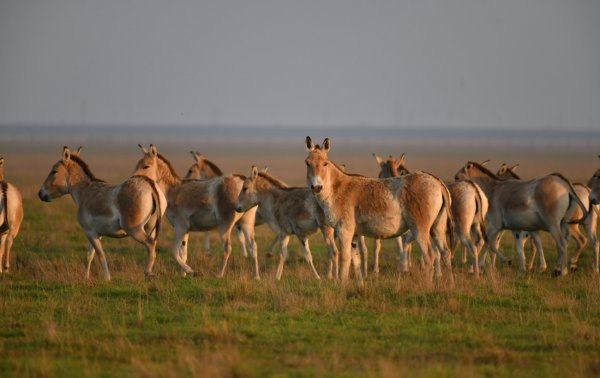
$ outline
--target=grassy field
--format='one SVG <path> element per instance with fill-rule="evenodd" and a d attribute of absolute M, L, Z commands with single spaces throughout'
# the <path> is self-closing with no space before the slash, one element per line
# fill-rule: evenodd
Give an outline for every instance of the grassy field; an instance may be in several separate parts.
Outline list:
<path fill-rule="evenodd" d="M 0 276 L 0 375 L 7 376 L 390 376 L 600 376 L 600 278 L 591 274 L 589 250 L 582 255 L 579 272 L 557 280 L 548 273 L 520 276 L 514 267 L 501 267 L 475 281 L 455 259 L 456 282 L 454 288 L 439 280 L 432 288 L 424 284 L 417 269 L 406 275 L 398 275 L 392 242 L 383 244 L 381 277 L 370 276 L 363 291 L 352 284 L 346 289 L 326 280 L 315 281 L 304 262 L 296 240 L 289 245 L 292 252 L 280 282 L 274 281 L 275 259 L 260 254 L 262 281 L 252 280 L 250 262 L 243 258 L 236 243 L 225 279 L 215 278 L 220 260 L 216 233 L 212 233 L 212 257 L 201 253 L 201 234 L 190 237 L 190 265 L 202 275 L 196 278 L 182 278 L 168 251 L 172 228 L 165 226 L 160 241 L 154 280 L 145 282 L 143 272 L 144 248 L 129 239 L 103 241 L 114 281 L 103 282 L 99 264 L 93 264 L 93 279 L 85 280 L 85 239 L 76 222 L 74 206 L 68 197 L 48 204 L 37 200 L 35 193 L 51 164 L 61 156 L 59 147 L 51 154 L 40 153 L 29 161 L 15 153 L 6 162 L 8 179 L 21 185 L 25 198 L 26 219 L 14 246 L 11 273 Z M 138 156 L 132 152 L 116 172 L 98 160 L 119 158 L 90 154 L 90 166 L 101 177 L 126 177 Z M 325 271 L 327 249 L 318 234 L 310 240 L 318 271 Z M 257 228 L 259 250 L 270 242 L 272 233 L 264 226 Z M 551 267 L 557 253 L 545 237 L 546 255 Z M 191 160 L 188 156 L 176 165 L 182 173 Z M 16 159 L 26 168 L 20 172 L 10 166 Z M 513 255 L 510 239 L 503 244 L 507 255 Z M 250 159 L 239 156 L 238 166 L 246 166 Z M 291 178 L 301 183 L 302 176 Z"/>

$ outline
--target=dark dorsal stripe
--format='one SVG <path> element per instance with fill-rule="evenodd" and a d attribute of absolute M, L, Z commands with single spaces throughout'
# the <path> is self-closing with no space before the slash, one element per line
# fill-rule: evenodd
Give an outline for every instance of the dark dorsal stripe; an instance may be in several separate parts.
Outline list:
<path fill-rule="evenodd" d="M 333 161 L 329 160 L 338 171 L 347 176 L 354 177 L 366 177 L 366 176 L 358 174 L 347 173 L 347 172 L 335 163 Z"/>
<path fill-rule="evenodd" d="M 482 172 L 492 178 L 498 180 L 500 180 L 500 178 L 495 174 L 485 167 L 479 163 L 471 161 L 467 162 L 469 163 L 476 167 Z"/>
<path fill-rule="evenodd" d="M 84 172 L 90 179 L 92 181 L 103 182 L 107 182 L 103 180 L 96 177 L 93 173 L 89 167 L 87 163 L 86 163 L 79 157 L 75 155 L 71 155 L 70 160 L 71 160 L 78 164 Z"/>
<path fill-rule="evenodd" d="M 261 172 L 257 174 L 259 175 L 258 176 L 264 179 L 270 183 L 274 186 L 280 189 L 286 189 L 290 187 L 282 181 L 266 173 Z"/>
<path fill-rule="evenodd" d="M 2 198 L 4 210 L 4 221 L 2 225 L 0 227 L 0 234 L 4 234 L 9 231 L 8 212 L 7 197 L 8 185 L 6 181 L 1 181 L 0 183 L 3 199 Z"/>
<path fill-rule="evenodd" d="M 178 180 L 180 180 L 180 178 L 178 174 L 176 172 L 174 168 L 170 162 L 164 156 L 159 153 L 157 156 L 167 167 L 169 170 L 172 176 Z"/>
<path fill-rule="evenodd" d="M 222 176 L 223 174 L 223 173 L 220 168 L 215 165 L 212 161 L 205 159 L 204 158 L 204 162 L 216 176 Z"/>

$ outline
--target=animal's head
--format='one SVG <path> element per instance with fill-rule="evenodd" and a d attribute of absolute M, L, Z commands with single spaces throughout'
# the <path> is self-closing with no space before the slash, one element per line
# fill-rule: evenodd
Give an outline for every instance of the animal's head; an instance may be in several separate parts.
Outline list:
<path fill-rule="evenodd" d="M 191 154 L 195 162 L 189 169 L 186 174 L 185 179 L 206 179 L 202 168 L 204 164 L 204 156 L 198 152 L 190 151 L 190 155 Z"/>
<path fill-rule="evenodd" d="M 519 164 L 517 164 L 511 167 L 506 164 L 507 163 L 502 163 L 502 164 L 496 174 L 499 178 L 506 179 L 520 179 L 520 178 L 516 173 L 516 171 L 519 166 Z"/>
<path fill-rule="evenodd" d="M 144 156 L 138 161 L 132 174 L 134 176 L 145 176 L 155 181 L 158 181 L 159 170 L 158 167 L 158 153 L 156 147 L 151 143 L 148 149 L 147 149 L 139 143 L 138 145 Z"/>
<path fill-rule="evenodd" d="M 484 167 L 490 160 L 486 160 L 480 163 L 469 161 L 456 173 L 455 178 L 456 181 L 461 180 L 470 179 L 474 177 L 482 177 L 490 174 L 493 176 L 495 176 Z"/>
<path fill-rule="evenodd" d="M 397 160 L 391 154 L 386 160 L 382 159 L 378 154 L 372 153 L 380 167 L 380 171 L 378 175 L 379 178 L 383 178 L 394 177 L 402 176 L 410 173 L 404 164 L 405 158 L 404 152 Z"/>
<path fill-rule="evenodd" d="M 72 167 L 78 163 L 73 161 L 73 158 L 78 158 L 80 152 L 82 148 L 81 145 L 75 152 L 71 152 L 67 146 L 63 146 L 62 158 L 53 165 L 47 177 L 42 184 L 37 196 L 43 201 L 49 202 L 53 199 L 57 198 L 69 193 L 71 183 Z"/>
<path fill-rule="evenodd" d="M 258 171 L 257 167 L 253 165 L 251 168 L 251 174 L 245 179 L 241 190 L 235 203 L 235 210 L 238 212 L 243 212 L 247 211 L 251 208 L 259 204 L 257 192 L 256 188 L 258 175 Z"/>
<path fill-rule="evenodd" d="M 308 187 L 312 190 L 313 194 L 318 195 L 322 193 L 324 189 L 328 189 L 330 171 L 333 167 L 328 158 L 328 152 L 330 148 L 330 142 L 329 138 L 325 138 L 321 146 L 313 144 L 311 138 L 307 135 L 305 142 L 308 153 L 308 156 L 305 161 L 307 168 L 307 174 L 306 178 Z"/>
<path fill-rule="evenodd" d="M 588 181 L 588 185 L 590 188 L 590 193 L 589 197 L 590 203 L 594 204 L 595 205 L 600 204 L 600 169 L 598 169 L 594 174 L 590 180 Z M 600 154 L 598 157 L 600 158 Z"/>

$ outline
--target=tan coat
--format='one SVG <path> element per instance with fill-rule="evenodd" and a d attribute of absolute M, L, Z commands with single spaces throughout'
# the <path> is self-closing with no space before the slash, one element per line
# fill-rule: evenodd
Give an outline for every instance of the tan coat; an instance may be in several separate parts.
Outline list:
<path fill-rule="evenodd" d="M 9 272 L 10 268 L 10 254 L 13 242 L 19 231 L 23 218 L 23 206 L 21 193 L 15 186 L 5 180 L 4 169 L 4 158 L 0 158 L 0 273 L 5 272 Z"/>

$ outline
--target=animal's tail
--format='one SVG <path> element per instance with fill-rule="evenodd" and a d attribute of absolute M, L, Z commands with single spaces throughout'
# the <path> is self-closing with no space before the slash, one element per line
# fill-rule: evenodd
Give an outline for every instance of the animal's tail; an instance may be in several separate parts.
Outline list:
<path fill-rule="evenodd" d="M 449 236 L 449 240 L 451 248 L 450 250 L 453 251 L 456 244 L 454 232 L 454 222 L 451 211 L 451 196 L 449 191 L 445 184 L 440 180 L 443 188 L 442 192 L 443 202 L 443 206 L 446 212 L 447 218 L 447 224 Z"/>
<path fill-rule="evenodd" d="M 483 236 L 485 242 L 487 242 L 487 234 L 485 220 L 483 212 L 483 200 L 481 196 L 481 190 L 475 183 L 470 180 L 464 180 L 472 185 L 475 190 L 476 194 L 475 198 L 477 209 L 477 214 L 476 214 L 479 218 L 480 226 Z"/>
<path fill-rule="evenodd" d="M 8 220 L 8 199 L 7 201 L 8 195 L 8 185 L 6 181 L 1 181 L 0 183 L 2 194 L 2 199 L 4 210 L 4 221 L 2 225 L 0 225 L 0 235 L 5 234 L 9 229 L 10 228 Z"/>
<path fill-rule="evenodd" d="M 560 173 L 553 173 L 550 175 L 558 177 L 568 184 L 569 190 L 569 194 L 570 200 L 574 200 L 581 209 L 582 209 L 583 215 L 580 219 L 568 221 L 569 224 L 582 223 L 586 219 L 588 212 L 581 200 L 579 198 L 571 182 Z"/>
<path fill-rule="evenodd" d="M 592 212 L 593 211 L 596 215 L 596 216 L 600 218 L 600 211 L 597 206 L 594 206 L 591 201 L 589 201 L 588 214 L 589 216 Z M 582 183 L 577 182 L 572 184 L 574 185 L 572 186 L 579 186 L 583 188 L 587 191 L 588 195 L 588 197 L 591 192 L 591 189 L 586 185 Z"/>
<path fill-rule="evenodd" d="M 149 184 L 152 189 L 152 194 L 153 200 L 155 207 L 157 219 L 154 228 L 150 230 L 150 234 L 156 230 L 155 241 L 159 239 L 158 238 L 161 226 L 162 216 L 162 210 L 159 191 L 155 181 L 151 179 L 146 176 L 141 175 L 137 175 L 133 177 L 139 177 L 145 180 Z"/>

